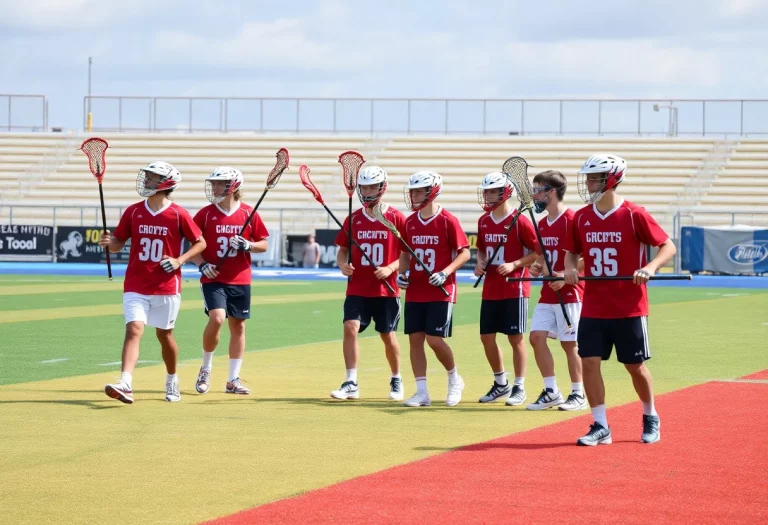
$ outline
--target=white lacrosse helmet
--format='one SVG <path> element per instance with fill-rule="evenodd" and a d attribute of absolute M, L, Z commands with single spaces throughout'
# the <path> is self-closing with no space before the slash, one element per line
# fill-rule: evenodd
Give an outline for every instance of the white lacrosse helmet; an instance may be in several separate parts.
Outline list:
<path fill-rule="evenodd" d="M 357 191 L 360 202 L 367 207 L 371 207 L 379 202 L 387 188 L 387 172 L 382 168 L 378 166 L 368 166 L 363 168 L 359 171 L 357 183 Z M 378 192 L 374 195 L 364 196 L 362 192 L 362 186 L 372 186 L 378 184 Z"/>
<path fill-rule="evenodd" d="M 420 210 L 426 206 L 441 194 L 442 190 L 442 179 L 441 175 L 433 171 L 421 170 L 412 174 L 409 178 L 408 183 L 404 189 L 404 196 L 406 205 L 409 210 L 414 211 Z M 421 189 L 425 188 L 428 190 L 423 201 L 414 207 L 411 196 L 411 191 L 417 189 Z"/>
<path fill-rule="evenodd" d="M 577 185 L 578 191 L 585 203 L 589 204 L 597 202 L 607 191 L 614 189 L 623 181 L 626 171 L 627 165 L 625 160 L 617 155 L 603 153 L 592 155 L 584 164 L 578 173 Z M 587 174 L 603 174 L 600 188 L 596 191 L 590 192 L 587 186 Z"/>
<path fill-rule="evenodd" d="M 216 204 L 224 200 L 226 196 L 232 194 L 240 188 L 244 180 L 243 174 L 237 169 L 227 166 L 222 166 L 215 169 L 205 180 L 205 188 L 206 196 L 211 203 Z M 225 183 L 223 190 L 214 187 L 215 182 L 221 182 Z"/>
<path fill-rule="evenodd" d="M 500 172 L 492 172 L 484 176 L 477 190 L 478 202 L 485 212 L 491 212 L 512 196 L 514 192 L 514 187 L 506 175 Z M 499 190 L 497 199 L 493 200 L 489 200 L 486 195 L 486 191 L 495 189 Z M 489 192 L 492 197 L 494 192 Z"/>
<path fill-rule="evenodd" d="M 173 166 L 163 161 L 153 161 L 145 167 L 139 170 L 136 185 L 137 192 L 143 197 L 149 197 L 160 191 L 175 189 L 182 179 L 178 170 Z M 147 177 L 148 173 L 157 177 Z"/>

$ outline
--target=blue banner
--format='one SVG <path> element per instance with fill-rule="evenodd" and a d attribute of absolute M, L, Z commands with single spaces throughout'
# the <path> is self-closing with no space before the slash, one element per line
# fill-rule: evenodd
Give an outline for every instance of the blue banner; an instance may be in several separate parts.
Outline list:
<path fill-rule="evenodd" d="M 681 238 L 681 255 L 682 269 L 692 272 L 700 272 L 704 271 L 728 274 L 755 274 L 768 273 L 768 229 L 753 229 L 741 227 L 719 228 L 683 227 Z"/>

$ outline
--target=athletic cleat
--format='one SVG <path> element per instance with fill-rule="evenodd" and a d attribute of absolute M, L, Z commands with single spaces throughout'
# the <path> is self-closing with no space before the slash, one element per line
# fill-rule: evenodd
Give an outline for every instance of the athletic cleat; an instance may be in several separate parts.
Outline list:
<path fill-rule="evenodd" d="M 587 403 L 585 398 L 583 395 L 572 392 L 568 397 L 564 403 L 558 406 L 558 410 L 564 411 L 568 411 L 585 410 L 587 407 Z"/>
<path fill-rule="evenodd" d="M 492 386 L 488 393 L 479 399 L 479 403 L 489 403 L 494 402 L 500 398 L 509 397 L 512 391 L 509 381 L 504 385 L 500 385 L 494 381 Z"/>
<path fill-rule="evenodd" d="M 603 427 L 600 423 L 594 422 L 590 427 L 589 433 L 577 440 L 577 445 L 584 446 L 595 446 L 599 444 L 612 444 L 611 432 L 610 428 Z"/>
<path fill-rule="evenodd" d="M 350 381 L 345 381 L 340 388 L 331 392 L 330 394 L 332 398 L 344 400 L 349 399 L 359 399 L 359 391 L 357 383 Z"/>
<path fill-rule="evenodd" d="M 550 390 L 545 388 L 534 403 L 526 405 L 527 410 L 537 411 L 546 409 L 560 405 L 564 403 L 564 400 L 561 393 L 553 394 Z"/>
<path fill-rule="evenodd" d="M 236 378 L 233 380 L 226 383 L 225 393 L 233 394 L 246 395 L 250 395 L 250 389 L 244 386 L 240 378 Z"/>
<path fill-rule="evenodd" d="M 117 384 L 109 384 L 105 386 L 105 393 L 111 398 L 116 399 L 126 404 L 132 404 L 134 400 L 132 394 L 132 390 L 125 382 L 121 381 Z"/>
<path fill-rule="evenodd" d="M 412 407 L 431 406 L 431 400 L 429 394 L 425 391 L 423 392 L 417 391 L 414 395 L 404 402 L 404 406 L 408 407 Z"/>
<path fill-rule="evenodd" d="M 660 440 L 660 420 L 658 416 L 643 415 L 643 430 L 641 438 L 643 443 L 654 443 Z"/>
<path fill-rule="evenodd" d="M 522 386 L 517 385 L 513 385 L 511 393 L 509 397 L 505 403 L 508 406 L 518 406 L 523 404 L 526 400 L 527 396 Z"/>
<path fill-rule="evenodd" d="M 446 399 L 446 406 L 456 406 L 461 400 L 462 396 L 462 392 L 465 386 L 462 378 L 457 373 L 456 376 L 453 380 L 449 377 L 447 398 Z"/>
<path fill-rule="evenodd" d="M 210 388 L 210 369 L 206 369 L 201 367 L 197 378 L 196 385 L 196 391 L 201 394 L 204 394 L 208 392 Z"/>
<path fill-rule="evenodd" d="M 403 401 L 404 397 L 403 387 L 401 378 L 396 378 L 392 377 L 390 383 L 390 387 L 389 400 Z"/>
<path fill-rule="evenodd" d="M 180 401 L 180 393 L 178 381 L 167 381 L 166 386 L 166 393 L 165 400 L 169 402 L 176 402 Z"/>

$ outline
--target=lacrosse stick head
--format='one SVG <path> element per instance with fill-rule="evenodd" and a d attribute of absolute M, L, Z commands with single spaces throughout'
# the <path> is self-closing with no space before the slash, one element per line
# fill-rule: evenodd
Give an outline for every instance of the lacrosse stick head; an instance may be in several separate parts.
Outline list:
<path fill-rule="evenodd" d="M 359 171 L 365 160 L 360 153 L 353 151 L 348 151 L 343 153 L 339 156 L 338 161 L 342 166 L 343 170 L 343 181 L 347 194 L 351 198 L 355 191 L 357 186 Z"/>
<path fill-rule="evenodd" d="M 385 205 L 379 201 L 372 209 L 375 219 L 379 222 L 384 226 L 397 237 L 400 239 L 401 235 L 396 226 L 389 220 L 384 216 L 385 210 Z"/>
<path fill-rule="evenodd" d="M 528 163 L 521 157 L 512 157 L 506 160 L 502 167 L 502 171 L 513 185 L 518 199 L 521 205 L 521 209 L 528 209 L 534 207 L 532 186 L 527 174 Z"/>
<path fill-rule="evenodd" d="M 81 145 L 80 149 L 88 158 L 90 171 L 97 180 L 101 185 L 106 166 L 105 153 L 108 148 L 108 144 L 106 140 L 94 137 L 86 140 Z"/>
<path fill-rule="evenodd" d="M 267 177 L 266 185 L 266 189 L 271 189 L 275 187 L 284 171 L 289 167 L 289 153 L 287 149 L 281 148 L 276 154 L 276 161 L 275 165 Z"/>
<path fill-rule="evenodd" d="M 500 172 L 493 172 L 484 176 L 477 190 L 478 202 L 484 211 L 490 213 L 501 205 L 513 195 L 514 191 L 514 187 L 506 175 Z"/>
<path fill-rule="evenodd" d="M 326 205 L 325 204 L 323 197 L 310 178 L 310 168 L 305 165 L 301 165 L 299 169 L 299 173 L 300 179 L 305 188 L 307 188 L 312 194 L 316 201 L 322 205 Z"/>

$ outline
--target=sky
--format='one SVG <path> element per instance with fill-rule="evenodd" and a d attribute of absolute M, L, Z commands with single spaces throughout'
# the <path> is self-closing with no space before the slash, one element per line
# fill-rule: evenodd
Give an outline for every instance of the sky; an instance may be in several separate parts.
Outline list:
<path fill-rule="evenodd" d="M 768 0 L 523 1 L 511 0 L 463 1 L 231 0 L 0 0 L 0 93 L 42 94 L 49 100 L 49 125 L 67 128 L 83 127 L 83 98 L 87 93 L 88 56 L 93 58 L 92 93 L 104 96 L 415 98 L 519 98 L 768 99 Z M 446 117 L 440 104 L 420 104 L 412 108 L 413 128 L 442 128 Z M 520 130 L 518 106 L 496 105 L 485 114 L 489 128 Z M 529 129 L 557 127 L 557 109 L 550 104 L 529 105 L 523 125 Z M 738 131 L 740 109 L 737 104 L 711 104 L 707 124 Z M 365 129 L 371 119 L 366 105 L 349 103 L 337 111 L 337 125 Z M 451 128 L 478 128 L 478 104 L 457 104 L 451 108 Z M 308 103 L 302 107 L 302 126 L 328 128 L 330 104 Z M 633 128 L 634 105 L 617 105 L 603 117 L 605 129 Z M 262 118 L 271 126 L 294 126 L 295 104 L 273 103 Z M 188 124 L 188 103 L 168 103 L 163 107 L 159 126 L 175 127 Z M 195 103 L 195 127 L 220 126 L 219 102 Z M 377 127 L 403 126 L 403 104 L 377 105 Z M 566 117 L 566 130 L 594 126 L 594 106 L 574 107 Z M 123 125 L 148 126 L 147 102 L 125 102 Z M 255 106 L 243 102 L 230 108 L 232 127 L 258 125 Z M 768 102 L 747 107 L 749 131 L 768 131 Z M 14 124 L 32 123 L 37 116 L 38 101 L 13 100 Z M 93 103 L 95 124 L 116 124 L 117 104 L 113 101 Z M 680 106 L 680 130 L 701 128 L 700 105 Z M 650 105 L 642 109 L 647 129 L 660 132 L 667 124 L 667 113 L 653 113 Z M 0 128 L 7 119 L 7 102 L 0 98 Z"/>

